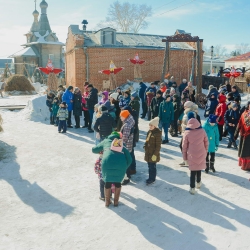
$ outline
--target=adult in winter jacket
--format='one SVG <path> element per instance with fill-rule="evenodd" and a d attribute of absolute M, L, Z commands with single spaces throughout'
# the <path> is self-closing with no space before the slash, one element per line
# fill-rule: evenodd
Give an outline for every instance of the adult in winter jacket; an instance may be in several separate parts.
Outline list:
<path fill-rule="evenodd" d="M 156 163 L 160 161 L 161 138 L 161 132 L 158 127 L 159 123 L 159 117 L 157 117 L 150 121 L 149 126 L 149 130 L 147 134 L 146 140 L 144 145 L 145 155 L 144 160 L 148 163 L 148 167 L 149 177 L 146 181 L 146 184 L 149 185 L 154 183 L 156 178 Z"/>
<path fill-rule="evenodd" d="M 84 126 L 81 128 L 89 128 L 89 126 L 91 126 L 89 117 L 89 113 L 88 111 L 86 97 L 87 99 L 89 92 L 88 94 L 87 86 L 83 87 L 85 88 L 85 90 L 82 96 L 82 110 L 84 114 Z"/>
<path fill-rule="evenodd" d="M 80 89 L 76 87 L 74 92 L 73 99 L 73 114 L 75 118 L 76 125 L 75 126 L 76 129 L 80 128 L 80 118 L 82 115 L 82 95 Z"/>
<path fill-rule="evenodd" d="M 94 130 L 100 134 L 100 138 L 101 142 L 103 140 L 110 135 L 113 131 L 113 130 L 116 126 L 115 120 L 114 119 L 108 112 L 108 111 L 107 107 L 103 105 L 101 108 L 102 115 L 98 118 L 97 119 L 94 125 Z"/>
<path fill-rule="evenodd" d="M 170 88 L 173 87 L 176 91 L 177 87 L 177 84 L 174 80 L 174 76 L 171 76 L 171 77 L 168 83 L 168 87 Z"/>
<path fill-rule="evenodd" d="M 131 100 L 129 104 L 130 107 L 131 105 L 132 110 L 135 110 L 137 114 L 138 118 L 139 117 L 140 107 L 140 100 L 136 91 L 132 93 L 131 94 Z"/>
<path fill-rule="evenodd" d="M 209 117 L 202 126 L 206 133 L 208 138 L 209 143 L 208 152 L 206 158 L 206 167 L 205 172 L 208 173 L 210 168 L 214 173 L 215 171 L 214 165 L 215 163 L 215 153 L 218 149 L 219 145 L 219 134 L 218 125 L 216 124 L 217 116 L 210 114 Z M 209 157 L 210 155 L 210 159 Z"/>
<path fill-rule="evenodd" d="M 226 112 L 224 118 L 226 126 L 226 129 L 229 135 L 229 142 L 227 148 L 231 148 L 231 147 L 233 143 L 234 148 L 237 149 L 237 146 L 236 141 L 234 137 L 235 132 L 240 118 L 240 114 L 239 111 L 238 106 L 236 103 L 232 103 L 229 107 L 229 108 Z"/>
<path fill-rule="evenodd" d="M 239 98 L 240 103 L 241 101 L 241 96 L 238 90 L 237 91 L 237 86 L 233 85 L 235 86 L 232 86 L 232 91 L 234 99 L 235 98 Z"/>
<path fill-rule="evenodd" d="M 179 88 L 179 90 L 180 96 L 184 90 L 188 85 L 187 84 L 187 80 L 185 79 L 183 79 L 181 85 L 180 83 L 178 90 Z"/>
<path fill-rule="evenodd" d="M 118 93 L 112 93 L 110 96 L 110 101 L 113 106 L 114 104 L 116 117 L 115 119 L 117 125 L 119 118 L 121 110 L 119 106 L 119 101 L 117 100 L 118 96 Z"/>
<path fill-rule="evenodd" d="M 67 103 L 68 114 L 69 116 L 67 120 L 67 126 L 70 128 L 72 128 L 72 124 L 71 119 L 73 107 L 73 86 L 69 86 L 65 92 L 64 93 L 62 97 L 62 101 Z"/>
<path fill-rule="evenodd" d="M 119 134 L 116 132 L 114 132 L 100 143 L 96 146 L 92 148 L 92 152 L 96 154 L 103 152 L 102 163 L 102 177 L 105 184 L 105 205 L 107 208 L 110 204 L 111 186 L 113 184 L 115 185 L 115 189 L 114 206 L 118 206 L 119 199 L 121 190 L 121 183 L 123 179 L 127 169 L 130 165 L 132 161 L 129 151 L 124 147 L 123 147 L 121 152 L 116 152 L 118 151 L 111 150 L 111 145 L 115 139 L 121 139 Z"/>
<path fill-rule="evenodd" d="M 156 117 L 158 117 L 159 113 L 160 104 L 164 101 L 164 97 L 163 99 L 162 94 L 163 94 L 161 90 L 158 90 L 156 94 L 156 97 L 153 98 L 150 105 L 151 115 L 153 119 Z"/>
<path fill-rule="evenodd" d="M 216 109 L 215 114 L 218 117 L 217 120 L 219 131 L 220 137 L 220 141 L 222 140 L 223 132 L 223 127 L 225 122 L 224 120 L 224 116 L 226 112 L 227 108 L 226 101 L 226 96 L 221 94 L 218 97 L 219 104 Z"/>
<path fill-rule="evenodd" d="M 146 118 L 145 117 L 147 113 L 147 105 L 145 99 L 145 92 L 147 88 L 147 86 L 142 82 L 140 82 L 139 92 L 139 96 L 141 101 L 142 109 L 142 115 L 141 113 L 142 118 Z"/>
<path fill-rule="evenodd" d="M 154 96 L 156 96 L 156 92 L 157 90 L 155 84 L 155 82 L 152 82 L 148 88 L 146 90 L 144 94 L 145 94 L 145 101 L 146 99 L 146 95 L 148 92 L 152 92 L 149 90 L 152 90 L 154 94 Z"/>
<path fill-rule="evenodd" d="M 218 101 L 216 97 L 216 94 L 215 93 L 211 93 L 210 97 L 207 102 L 205 108 L 204 117 L 206 118 L 210 116 L 208 115 L 214 114 L 217 106 L 218 105 Z"/>
<path fill-rule="evenodd" d="M 172 132 L 172 136 L 174 137 L 178 137 L 178 121 L 180 114 L 180 109 L 181 109 L 179 96 L 176 93 L 173 97 L 173 101 L 174 113 L 174 122 Z"/>
<path fill-rule="evenodd" d="M 247 103 L 247 108 L 242 115 L 238 124 L 235 134 L 235 136 L 236 140 L 238 136 L 240 133 L 240 139 L 238 152 L 239 160 L 239 166 L 241 166 L 241 169 L 244 170 L 250 170 L 250 149 L 249 151 L 250 145 L 250 102 Z"/>
<path fill-rule="evenodd" d="M 53 92 L 50 91 L 47 95 L 46 104 L 49 109 L 50 113 L 50 124 L 53 125 L 54 125 L 54 120 L 52 108 L 53 104 L 53 102 L 55 95 L 54 96 Z"/>
<path fill-rule="evenodd" d="M 202 129 L 200 124 L 198 120 L 194 118 L 191 118 L 188 122 L 184 133 L 182 147 L 182 152 L 184 161 L 187 161 L 191 172 L 190 177 L 190 192 L 191 194 L 195 194 L 195 178 L 197 182 L 196 188 L 200 188 L 201 186 L 201 170 L 206 169 L 206 157 L 208 149 L 208 139 L 205 130 Z"/>
<path fill-rule="evenodd" d="M 218 90 L 217 89 L 217 88 L 212 85 L 209 86 L 209 91 L 206 97 L 207 97 L 208 100 L 213 92 L 214 96 L 215 94 L 216 100 L 219 94 Z"/>
<path fill-rule="evenodd" d="M 86 97 L 88 112 L 89 112 L 89 116 L 90 124 L 88 129 L 90 133 L 94 132 L 91 128 L 92 121 L 94 112 L 94 107 L 96 103 L 97 105 L 98 101 L 98 90 L 95 88 L 94 88 L 92 84 L 89 84 L 87 87 L 87 89 L 89 93 L 88 97 Z"/>
<path fill-rule="evenodd" d="M 171 103 L 171 99 L 170 95 L 167 95 L 166 97 L 166 101 L 165 101 L 160 104 L 159 115 L 158 115 L 160 123 L 164 131 L 165 135 L 165 137 L 163 141 L 162 140 L 162 144 L 165 144 L 169 142 L 168 137 L 168 130 L 171 124 L 173 124 L 174 120 L 174 109 L 172 101 Z"/>
<path fill-rule="evenodd" d="M 123 136 L 122 138 L 125 145 L 129 152 L 130 152 L 132 160 L 134 157 L 134 153 L 133 149 L 134 145 L 134 130 L 135 122 L 132 116 L 129 112 L 128 110 L 122 110 L 120 114 L 121 122 L 122 120 L 123 125 L 120 131 L 121 132 Z M 129 167 L 128 166 L 124 180 L 122 184 L 123 185 L 129 184 L 131 176 L 130 173 L 131 172 Z"/>

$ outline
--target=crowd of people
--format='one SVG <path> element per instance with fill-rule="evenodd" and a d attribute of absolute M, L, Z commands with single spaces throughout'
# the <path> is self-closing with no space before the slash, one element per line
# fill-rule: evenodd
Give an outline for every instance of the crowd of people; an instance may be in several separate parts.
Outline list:
<path fill-rule="evenodd" d="M 195 102 L 195 88 L 185 78 L 178 87 L 172 76 L 170 80 L 166 80 L 158 86 L 158 82 L 153 82 L 148 86 L 141 81 L 138 92 L 122 91 L 120 87 L 112 91 L 103 91 L 98 99 L 98 90 L 91 84 L 85 82 L 83 94 L 79 88 L 70 86 L 65 90 L 63 86 L 59 86 L 57 96 L 52 92 L 48 92 L 46 103 L 50 111 L 50 124 L 57 126 L 59 133 L 66 133 L 67 128 L 73 128 L 71 117 L 75 117 L 75 128 L 79 130 L 81 116 L 84 116 L 84 124 L 81 128 L 87 128 L 89 133 L 94 133 L 95 145 L 91 151 L 98 155 L 94 168 L 99 177 L 100 199 L 105 201 L 106 208 L 111 204 L 112 193 L 114 193 L 114 206 L 118 206 L 121 186 L 129 183 L 132 175 L 136 174 L 136 161 L 134 151 L 139 138 L 139 123 L 140 111 L 142 107 L 141 119 L 147 118 L 150 122 L 144 147 L 149 176 L 146 182 L 147 186 L 152 184 L 156 181 L 157 164 L 160 160 L 161 145 L 169 143 L 169 134 L 173 137 L 182 136 L 180 147 L 183 157 L 182 166 L 188 166 L 191 172 L 190 177 L 190 193 L 195 195 L 195 188 L 201 188 L 201 170 L 205 170 L 205 173 L 215 172 L 215 154 L 223 137 L 228 137 L 228 148 L 234 147 L 239 153 L 239 164 L 243 170 L 250 170 L 250 102 L 245 106 L 241 108 L 241 98 L 236 86 L 232 86 L 227 83 L 218 89 L 213 86 L 209 86 L 209 92 L 207 96 L 207 102 L 204 113 L 205 121 L 202 125 L 198 107 Z M 240 133 L 240 142 L 238 147 L 236 141 Z"/>

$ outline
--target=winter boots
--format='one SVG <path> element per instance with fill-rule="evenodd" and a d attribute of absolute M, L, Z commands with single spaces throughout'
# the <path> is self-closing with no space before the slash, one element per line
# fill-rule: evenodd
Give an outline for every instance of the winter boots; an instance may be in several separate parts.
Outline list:
<path fill-rule="evenodd" d="M 201 180 L 198 184 L 198 181 L 196 186 L 199 190 L 202 184 Z"/>
<path fill-rule="evenodd" d="M 208 173 L 209 171 L 209 164 L 210 166 L 209 162 L 206 162 L 206 167 L 205 172 Z"/>
<path fill-rule="evenodd" d="M 111 188 L 107 189 L 106 188 L 104 189 L 105 193 L 105 206 L 108 207 L 109 207 L 109 206 L 111 203 L 110 199 L 111 197 Z"/>
<path fill-rule="evenodd" d="M 232 144 L 233 143 L 229 141 L 227 148 L 231 148 Z"/>
<path fill-rule="evenodd" d="M 214 162 L 210 162 L 210 168 L 213 172 L 217 172 L 216 171 L 214 167 Z"/>
<path fill-rule="evenodd" d="M 114 207 L 117 207 L 119 203 L 119 199 L 121 191 L 121 187 L 119 188 L 115 188 L 114 199 Z"/>
<path fill-rule="evenodd" d="M 190 192 L 189 190 L 190 194 L 194 195 L 195 193 L 195 188 L 190 188 Z"/>
<path fill-rule="evenodd" d="M 237 142 L 234 142 L 232 143 L 235 149 L 238 149 L 238 147 L 236 143 Z"/>

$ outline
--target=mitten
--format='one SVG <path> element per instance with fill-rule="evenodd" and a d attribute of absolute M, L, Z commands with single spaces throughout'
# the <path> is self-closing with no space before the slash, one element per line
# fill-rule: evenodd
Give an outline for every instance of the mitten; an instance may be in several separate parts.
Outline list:
<path fill-rule="evenodd" d="M 155 162 L 157 160 L 157 156 L 155 155 L 153 155 L 151 159 L 153 159 L 151 160 Z"/>

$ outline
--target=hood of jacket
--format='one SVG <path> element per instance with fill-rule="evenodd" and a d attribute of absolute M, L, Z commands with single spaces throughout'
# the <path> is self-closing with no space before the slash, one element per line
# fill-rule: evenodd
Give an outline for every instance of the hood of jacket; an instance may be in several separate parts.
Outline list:
<path fill-rule="evenodd" d="M 186 129 L 193 130 L 200 128 L 201 126 L 198 120 L 193 118 L 191 118 L 188 122 L 186 128 Z"/>
<path fill-rule="evenodd" d="M 226 96 L 224 95 L 219 95 L 218 100 L 219 98 L 219 103 L 225 103 L 226 101 Z"/>
<path fill-rule="evenodd" d="M 186 114 L 190 112 L 191 111 L 195 112 L 197 115 L 199 110 L 198 109 L 198 105 L 194 104 L 189 108 L 187 108 L 184 110 L 184 114 Z"/>

